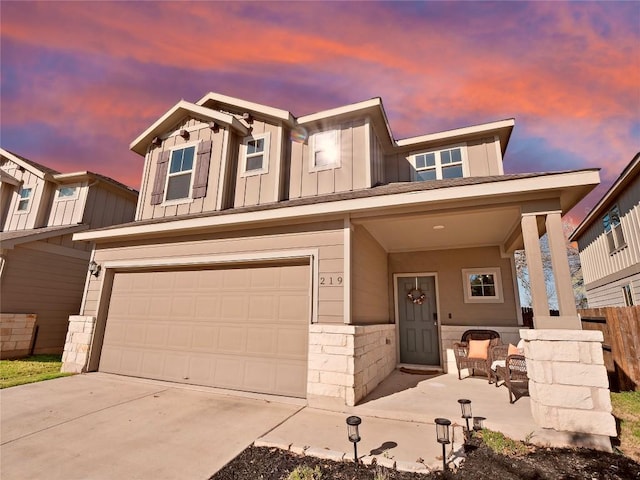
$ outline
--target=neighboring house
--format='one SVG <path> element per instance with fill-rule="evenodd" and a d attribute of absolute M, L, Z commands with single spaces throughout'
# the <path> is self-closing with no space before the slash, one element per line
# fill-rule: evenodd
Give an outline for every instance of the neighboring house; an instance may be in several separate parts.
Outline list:
<path fill-rule="evenodd" d="M 625 306 L 640 305 L 640 153 L 638 153 L 626 167 L 611 187 L 571 235 L 570 241 L 577 241 L 589 308 L 611 306 Z"/>
<path fill-rule="evenodd" d="M 513 252 L 526 247 L 532 287 L 535 326 L 579 329 L 560 218 L 600 182 L 597 169 L 548 173 L 503 174 L 503 158 L 515 121 L 504 120 L 395 141 L 379 98 L 295 118 L 290 112 L 210 92 L 195 104 L 181 100 L 132 142 L 131 149 L 145 158 L 136 220 L 129 224 L 74 234 L 74 239 L 95 242 L 95 261 L 103 267 L 99 277 L 91 277 L 78 321 L 95 330 L 88 356 L 65 358 L 65 370 L 105 372 L 257 392 L 303 397 L 313 404 L 355 404 L 399 365 L 428 366 L 449 370 L 453 360 L 449 350 L 466 328 L 495 327 L 507 341 L 517 341 L 521 320 Z M 550 317 L 538 238 L 546 231 L 550 236 L 561 317 Z"/>
<path fill-rule="evenodd" d="M 137 192 L 109 178 L 89 172 L 63 174 L 0 148 L 0 309 L 2 321 L 2 358 L 24 355 L 30 353 L 62 353 L 70 315 L 78 313 L 82 299 L 92 247 L 87 242 L 74 242 L 71 237 L 75 232 L 131 221 L 134 217 L 137 198 Z"/>

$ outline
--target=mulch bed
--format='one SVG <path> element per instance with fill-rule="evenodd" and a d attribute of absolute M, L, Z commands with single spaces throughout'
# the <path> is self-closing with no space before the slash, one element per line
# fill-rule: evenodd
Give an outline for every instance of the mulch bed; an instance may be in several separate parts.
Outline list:
<path fill-rule="evenodd" d="M 297 466 L 306 465 L 312 468 L 319 466 L 322 473 L 322 480 L 373 480 L 376 473 L 380 474 L 378 478 L 389 480 L 433 480 L 437 479 L 476 480 L 640 480 L 640 465 L 627 457 L 621 455 L 582 449 L 537 448 L 527 455 L 514 457 L 498 455 L 483 444 L 479 444 L 470 452 L 460 468 L 454 472 L 437 471 L 429 474 L 421 474 L 397 471 L 374 466 L 356 465 L 352 462 L 336 462 L 298 455 L 274 448 L 258 447 L 249 447 L 217 473 L 212 476 L 209 480 L 285 480 Z"/>

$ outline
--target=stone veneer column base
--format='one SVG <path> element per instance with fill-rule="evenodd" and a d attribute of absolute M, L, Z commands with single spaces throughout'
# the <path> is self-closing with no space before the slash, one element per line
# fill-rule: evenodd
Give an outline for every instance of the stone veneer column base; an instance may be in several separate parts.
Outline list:
<path fill-rule="evenodd" d="M 69 325 L 64 348 L 62 360 L 63 364 L 61 370 L 62 372 L 75 373 L 82 373 L 86 372 L 89 358 L 89 353 L 95 327 L 96 318 L 92 316 L 73 315 L 69 317 Z"/>
<path fill-rule="evenodd" d="M 2 313 L 0 316 L 0 359 L 10 359 L 23 357 L 29 355 L 35 331 L 35 326 L 37 318 L 35 314 Z"/>
<path fill-rule="evenodd" d="M 396 353 L 395 324 L 375 325 L 340 325 L 314 324 L 310 326 L 307 395 L 309 405 L 322 408 L 340 409 L 346 406 L 353 406 L 368 394 L 396 368 Z"/>
<path fill-rule="evenodd" d="M 540 427 L 567 434 L 574 446 L 586 446 L 611 451 L 611 444 L 608 438 L 617 436 L 615 420 L 611 413 L 610 394 L 606 369 L 604 365 L 602 348 L 603 334 L 598 331 L 545 329 L 520 330 L 520 335 L 525 341 L 525 349 L 533 418 Z"/>

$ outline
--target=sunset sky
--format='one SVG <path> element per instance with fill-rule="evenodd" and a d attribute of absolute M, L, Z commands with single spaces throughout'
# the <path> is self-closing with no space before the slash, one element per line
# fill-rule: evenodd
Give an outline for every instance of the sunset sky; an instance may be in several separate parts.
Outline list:
<path fill-rule="evenodd" d="M 182 98 L 194 102 L 210 90 L 287 110 L 297 116 L 381 96 L 396 139 L 514 117 L 516 124 L 504 161 L 506 174 L 601 167 L 602 185 L 570 214 L 578 222 L 611 184 L 640 148 L 640 2 L 325 2 L 37 2 L 1 0 L 0 5 L 1 54 L 0 143 L 6 149 L 63 172 L 92 170 L 139 188 L 143 158 L 127 150 L 130 142 Z"/>

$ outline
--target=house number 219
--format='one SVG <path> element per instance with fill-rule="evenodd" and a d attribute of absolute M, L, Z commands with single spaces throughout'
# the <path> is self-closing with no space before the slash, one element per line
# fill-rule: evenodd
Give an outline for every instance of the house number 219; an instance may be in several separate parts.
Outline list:
<path fill-rule="evenodd" d="M 324 276 L 320 276 L 320 286 L 342 286 L 343 282 L 343 278 L 342 275 L 322 275 Z"/>

